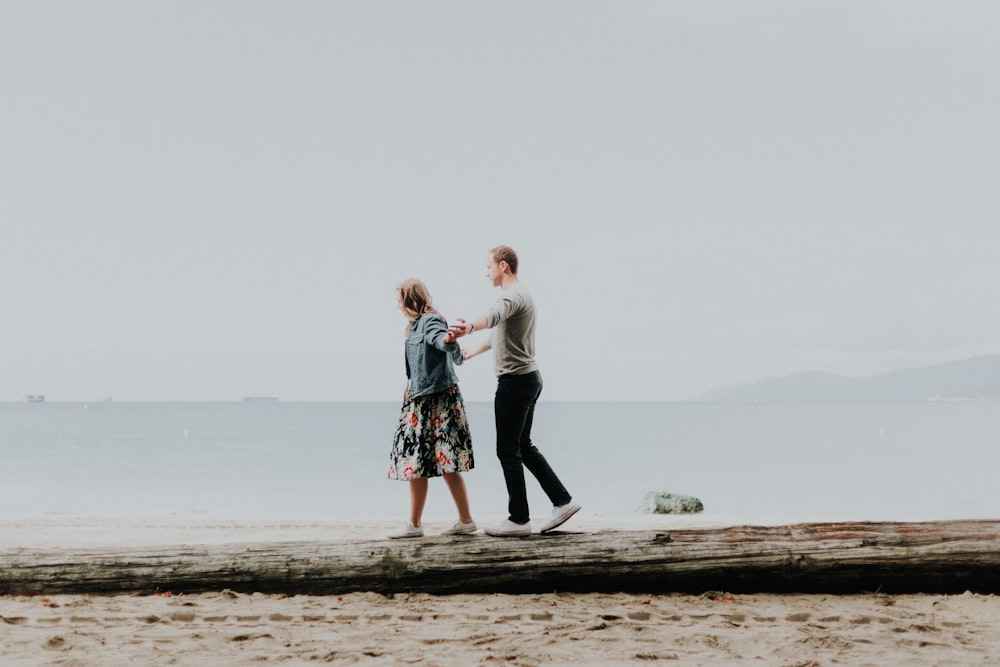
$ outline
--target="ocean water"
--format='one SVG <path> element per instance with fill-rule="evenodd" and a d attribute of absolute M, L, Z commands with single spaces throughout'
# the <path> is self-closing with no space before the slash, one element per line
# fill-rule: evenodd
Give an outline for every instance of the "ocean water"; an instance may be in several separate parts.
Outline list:
<path fill-rule="evenodd" d="M 728 405 L 685 403 L 563 403 L 542 401 L 537 408 L 533 438 L 586 512 L 611 517 L 634 516 L 645 492 L 656 490 L 698 496 L 705 506 L 704 519 L 725 521 L 777 523 L 812 520 L 920 520 L 1000 517 L 1000 403 L 938 403 L 887 405 Z M 182 515 L 236 519 L 348 520 L 405 516 L 409 497 L 406 483 L 386 479 L 387 458 L 399 410 L 397 403 L 108 403 L 0 403 L 0 519 L 58 516 L 119 517 Z M 504 516 L 507 500 L 494 449 L 492 403 L 468 403 L 477 467 L 466 475 L 474 515 Z M 450 517 L 455 513 L 443 482 L 432 480 L 425 518 Z M 548 514 L 549 503 L 529 475 L 529 496 L 533 516 Z"/>

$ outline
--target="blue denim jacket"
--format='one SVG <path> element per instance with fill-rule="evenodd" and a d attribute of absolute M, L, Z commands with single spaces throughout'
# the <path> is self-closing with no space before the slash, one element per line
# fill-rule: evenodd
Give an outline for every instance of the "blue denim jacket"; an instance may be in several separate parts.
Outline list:
<path fill-rule="evenodd" d="M 405 357 L 411 398 L 441 392 L 458 383 L 458 379 L 454 371 L 453 363 L 460 365 L 464 362 L 460 346 L 456 343 L 445 344 L 443 340 L 447 332 L 447 322 L 440 314 L 431 313 L 422 316 L 411 323 L 406 341 Z"/>

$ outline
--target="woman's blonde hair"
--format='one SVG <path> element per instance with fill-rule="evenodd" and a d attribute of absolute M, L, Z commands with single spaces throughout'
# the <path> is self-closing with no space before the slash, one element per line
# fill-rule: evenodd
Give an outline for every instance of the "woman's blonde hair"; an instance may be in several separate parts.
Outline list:
<path fill-rule="evenodd" d="M 412 278 L 402 282 L 397 288 L 400 299 L 403 307 L 406 312 L 416 318 L 429 313 L 437 313 L 438 311 L 433 307 L 431 297 L 425 284 L 420 279 Z"/>

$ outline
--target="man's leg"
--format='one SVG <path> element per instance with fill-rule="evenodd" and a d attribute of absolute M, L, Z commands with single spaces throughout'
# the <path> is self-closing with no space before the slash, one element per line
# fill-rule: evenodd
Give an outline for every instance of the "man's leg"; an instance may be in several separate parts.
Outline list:
<path fill-rule="evenodd" d="M 535 373 L 529 374 L 537 378 L 537 388 L 532 399 L 525 418 L 519 445 L 520 455 L 523 463 L 538 481 L 540 485 L 554 506 L 560 506 L 570 502 L 572 498 L 548 463 L 545 457 L 531 441 L 531 431 L 536 403 L 542 389 L 542 382 L 539 374 Z"/>
<path fill-rule="evenodd" d="M 533 398 L 532 386 L 521 381 L 521 376 L 500 376 L 495 397 L 496 451 L 503 471 L 509 498 L 509 521 L 520 524 L 526 523 L 530 520 L 525 484 L 524 471 L 520 449 L 521 437 Z"/>

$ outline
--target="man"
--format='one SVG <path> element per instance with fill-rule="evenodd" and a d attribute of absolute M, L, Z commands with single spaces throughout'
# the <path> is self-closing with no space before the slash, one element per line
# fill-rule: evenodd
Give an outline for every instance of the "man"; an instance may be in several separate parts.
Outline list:
<path fill-rule="evenodd" d="M 453 328 L 457 337 L 492 328 L 490 340 L 478 348 L 468 349 L 463 353 L 466 360 L 492 348 L 498 383 L 495 398 L 495 415 L 498 457 L 502 467 L 509 497 L 508 518 L 496 526 L 485 529 L 487 534 L 500 537 L 515 537 L 531 535 L 531 530 L 524 471 L 525 467 L 534 475 L 553 505 L 552 515 L 540 529 L 543 534 L 558 527 L 580 510 L 542 454 L 532 443 L 530 436 L 535 406 L 542 389 L 542 380 L 534 357 L 535 307 L 531 296 L 517 277 L 518 259 L 514 250 L 506 246 L 498 246 L 490 251 L 487 266 L 487 275 L 493 284 L 502 290 L 499 298 L 484 315 L 473 321 L 458 319 Z"/>

